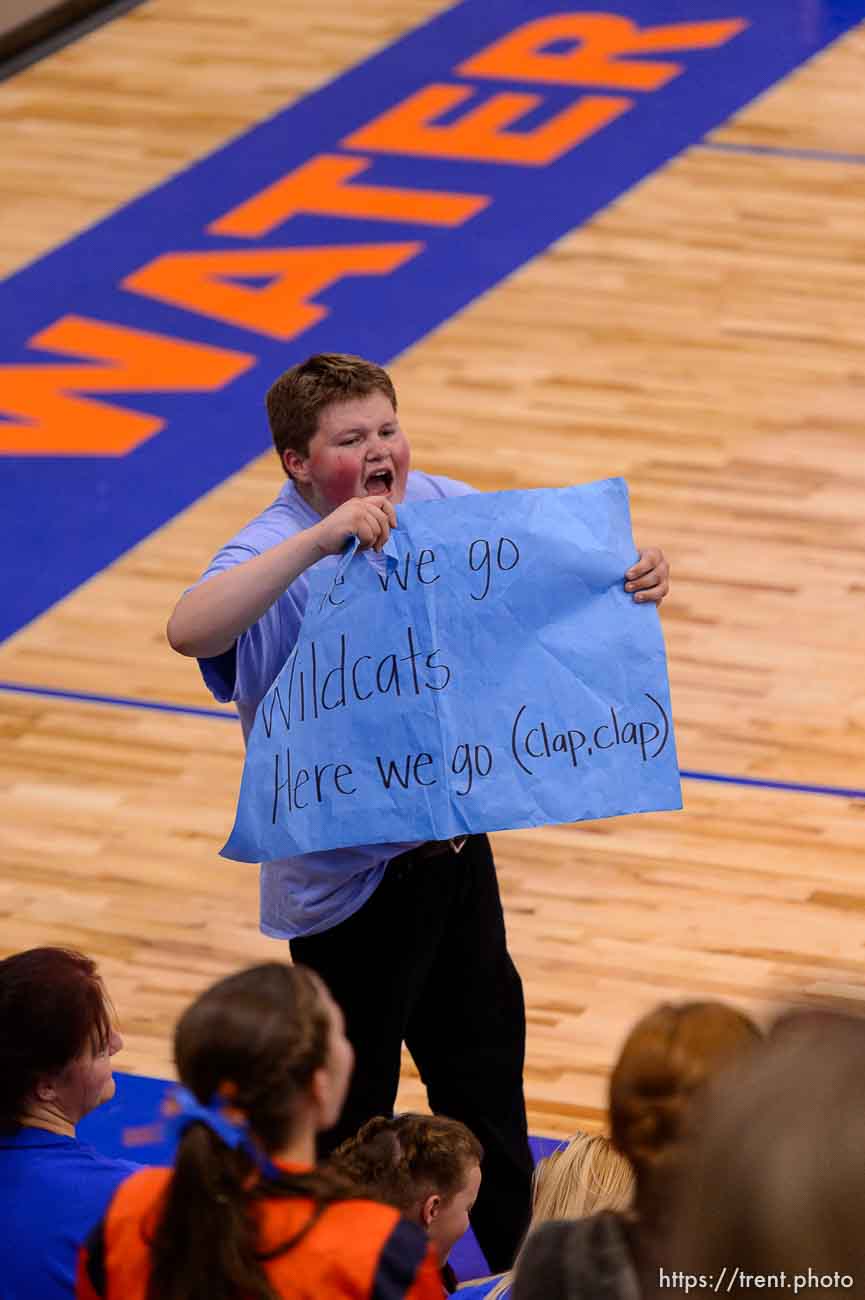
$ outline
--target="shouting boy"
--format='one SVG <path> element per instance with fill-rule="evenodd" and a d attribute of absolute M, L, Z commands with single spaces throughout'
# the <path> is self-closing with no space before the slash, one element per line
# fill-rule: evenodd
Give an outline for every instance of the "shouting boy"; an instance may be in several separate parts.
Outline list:
<path fill-rule="evenodd" d="M 357 846 L 264 863 L 261 867 L 261 924 L 265 934 L 288 939 L 293 959 L 317 970 L 342 1008 L 358 1060 L 345 1110 L 327 1140 L 332 1149 L 374 1115 L 392 1114 L 399 1080 L 401 1044 L 405 1041 L 425 1084 L 431 1109 L 461 1121 L 478 1137 L 485 1151 L 483 1181 L 471 1220 L 492 1272 L 509 1269 L 528 1220 L 532 1161 L 528 1145 L 523 1083 L 525 1016 L 521 981 L 508 952 L 494 863 L 486 835 L 471 835 L 464 841 Z M 247 738 L 258 706 L 295 646 L 309 592 L 306 571 L 321 558 L 338 554 L 354 534 L 362 547 L 381 550 L 396 523 L 396 504 L 452 498 L 473 491 L 463 483 L 410 469 L 410 445 L 398 421 L 396 394 L 388 374 L 377 365 L 347 355 L 319 354 L 283 373 L 266 396 L 275 446 L 288 479 L 276 500 L 218 553 L 198 584 L 182 596 L 169 621 L 168 638 L 175 651 L 198 658 L 205 682 L 218 700 L 235 702 Z M 636 600 L 660 603 L 668 589 L 668 566 L 660 549 L 645 550 L 623 579 Z"/>

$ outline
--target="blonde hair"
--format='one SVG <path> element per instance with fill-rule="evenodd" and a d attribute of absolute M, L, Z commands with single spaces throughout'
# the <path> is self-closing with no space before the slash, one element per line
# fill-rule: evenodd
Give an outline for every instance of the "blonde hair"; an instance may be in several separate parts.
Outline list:
<path fill-rule="evenodd" d="M 630 1205 L 634 1186 L 633 1171 L 627 1159 L 614 1148 L 608 1137 L 579 1132 L 566 1144 L 539 1161 L 533 1175 L 532 1212 L 529 1231 L 548 1221 L 581 1218 L 606 1210 L 623 1211 Z M 503 1275 L 486 1299 L 498 1300 L 512 1283 L 512 1271 Z"/>
<path fill-rule="evenodd" d="M 609 1139 L 601 1134 L 578 1133 L 565 1147 L 557 1149 L 537 1164 L 533 1180 L 533 1224 L 554 1220 L 581 1218 L 605 1210 L 623 1211 L 631 1204 L 635 1177 L 628 1160 L 615 1149 Z"/>
<path fill-rule="evenodd" d="M 612 1141 L 605 1140 L 608 1160 L 618 1157 L 633 1174 L 626 1206 L 584 1196 L 581 1210 L 573 1211 L 561 1190 L 561 1198 L 553 1185 L 549 1201 L 568 1207 L 558 1218 L 573 1218 L 628 1207 L 632 1198 L 639 1204 L 641 1217 L 653 1220 L 669 1196 L 668 1182 L 680 1163 L 695 1097 L 709 1081 L 759 1043 L 763 1035 L 746 1015 L 719 1002 L 695 1002 L 677 1005 L 663 1004 L 639 1020 L 629 1033 L 611 1076 L 609 1106 Z M 546 1176 L 539 1175 L 540 1191 L 536 1185 L 530 1229 L 541 1223 L 538 1200 L 547 1201 Z M 512 1282 L 513 1272 L 503 1276 L 486 1300 L 497 1300 Z M 593 1168 L 583 1152 L 582 1178 Z M 558 1173 L 562 1185 L 567 1177 L 567 1162 Z M 573 1142 L 586 1143 L 586 1135 L 579 1135 Z M 594 1177 L 600 1186 L 604 1185 L 595 1168 Z"/>

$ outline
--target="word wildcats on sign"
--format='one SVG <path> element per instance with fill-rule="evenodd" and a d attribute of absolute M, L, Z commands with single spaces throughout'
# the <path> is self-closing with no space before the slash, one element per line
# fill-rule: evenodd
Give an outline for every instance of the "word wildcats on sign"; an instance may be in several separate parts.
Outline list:
<path fill-rule="evenodd" d="M 635 558 L 625 483 L 613 479 L 580 487 L 477 495 L 398 508 L 398 524 L 382 557 L 352 548 L 342 561 L 322 561 L 311 573 L 307 612 L 296 647 L 259 708 L 250 734 L 235 825 L 223 855 L 256 862 L 358 844 L 446 839 L 460 834 L 682 807 L 661 625 L 655 607 L 636 604 L 624 591 L 623 574 Z"/>
<path fill-rule="evenodd" d="M 354 69 L 277 115 L 0 285 L 0 454 L 15 459 L 14 473 L 0 477 L 0 544 L 5 554 L 26 553 L 26 565 L 0 615 L 0 636 L 8 635 L 249 461 L 268 445 L 261 396 L 278 373 L 310 353 L 341 348 L 387 362 L 668 160 L 865 16 L 865 0 L 836 0 L 797 24 L 783 5 L 762 0 L 702 0 L 697 19 L 680 0 L 618 0 L 599 9 L 523 0 L 464 0 Z"/>

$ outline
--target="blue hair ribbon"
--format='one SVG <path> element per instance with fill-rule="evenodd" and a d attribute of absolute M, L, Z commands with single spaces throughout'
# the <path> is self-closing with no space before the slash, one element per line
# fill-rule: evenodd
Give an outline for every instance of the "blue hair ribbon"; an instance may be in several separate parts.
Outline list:
<path fill-rule="evenodd" d="M 136 1129 L 127 1129 L 124 1133 L 124 1145 L 133 1146 L 154 1143 L 176 1144 L 191 1124 L 202 1123 L 233 1151 L 241 1149 L 247 1153 L 264 1177 L 279 1180 L 282 1176 L 281 1171 L 258 1146 L 254 1140 L 247 1122 L 229 1100 L 217 1094 L 206 1104 L 199 1102 L 192 1092 L 181 1085 L 175 1085 L 166 1095 L 162 1104 L 162 1118 L 159 1123 Z"/>
<path fill-rule="evenodd" d="M 163 1106 L 163 1113 L 167 1116 L 166 1138 L 180 1137 L 191 1124 L 199 1122 L 205 1125 L 231 1149 L 244 1148 L 255 1154 L 246 1119 L 232 1119 L 232 1105 L 225 1099 L 216 1094 L 206 1106 L 199 1102 L 189 1090 L 179 1084 L 168 1093 Z"/>

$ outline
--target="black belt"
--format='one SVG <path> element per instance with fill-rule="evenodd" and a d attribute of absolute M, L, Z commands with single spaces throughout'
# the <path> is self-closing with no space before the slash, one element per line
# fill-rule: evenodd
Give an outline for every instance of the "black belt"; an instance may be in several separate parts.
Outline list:
<path fill-rule="evenodd" d="M 389 869 L 438 857 L 448 852 L 459 853 L 463 848 L 468 838 L 467 836 L 461 836 L 441 841 L 427 841 L 395 857 L 387 864 Z"/>

